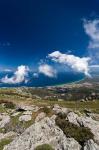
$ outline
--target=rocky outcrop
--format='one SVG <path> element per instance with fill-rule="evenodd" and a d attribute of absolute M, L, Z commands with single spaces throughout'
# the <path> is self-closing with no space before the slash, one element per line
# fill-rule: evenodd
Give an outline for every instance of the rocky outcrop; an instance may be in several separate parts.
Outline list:
<path fill-rule="evenodd" d="M 34 105 L 29 106 L 27 105 L 19 105 L 17 108 L 17 112 L 19 110 L 28 111 L 37 112 L 39 109 L 39 107 Z"/>
<path fill-rule="evenodd" d="M 78 126 L 79 126 L 79 124 L 77 120 L 78 116 L 76 113 L 72 112 L 70 112 L 69 114 L 68 112 L 67 118 L 69 121 L 70 122 Z"/>
<path fill-rule="evenodd" d="M 55 114 L 62 113 L 66 114 L 71 111 L 69 110 L 71 109 L 61 107 L 57 104 L 55 104 L 53 108 L 53 112 L 54 110 Z"/>
<path fill-rule="evenodd" d="M 35 122 L 37 122 L 43 119 L 46 115 L 44 112 L 40 112 L 42 113 L 38 114 L 37 118 L 36 116 Z"/>
<path fill-rule="evenodd" d="M 99 146 L 95 143 L 94 142 L 93 140 L 90 140 L 86 142 L 84 148 L 84 150 L 99 150 Z"/>
<path fill-rule="evenodd" d="M 81 126 L 88 127 L 94 135 L 94 139 L 99 145 L 99 121 L 96 121 L 91 118 L 92 117 L 81 117 L 80 119 L 80 117 L 77 119 L 80 125 Z"/>
<path fill-rule="evenodd" d="M 42 120 L 38 122 L 37 122 L 27 129 L 22 135 L 18 137 L 12 142 L 7 146 L 4 147 L 4 150 L 34 150 L 35 147 L 42 144 L 48 144 L 52 146 L 55 150 L 80 150 L 81 148 L 81 147 L 77 141 L 76 141 L 72 138 L 66 138 L 66 137 L 61 129 L 55 125 L 55 119 L 54 121 L 55 115 L 51 117 L 53 118 L 49 118 L 47 117 Z"/>
<path fill-rule="evenodd" d="M 67 119 L 70 120 L 68 121 L 75 124 L 79 126 L 83 126 L 89 128 L 94 135 L 94 139 L 99 145 L 99 121 L 94 120 L 90 117 L 83 116 L 79 117 L 78 115 L 73 112 L 71 112 L 67 115 Z"/>

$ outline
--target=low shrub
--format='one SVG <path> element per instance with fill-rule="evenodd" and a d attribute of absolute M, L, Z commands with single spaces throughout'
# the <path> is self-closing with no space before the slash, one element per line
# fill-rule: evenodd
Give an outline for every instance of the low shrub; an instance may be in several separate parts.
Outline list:
<path fill-rule="evenodd" d="M 50 114 L 51 113 L 51 109 L 45 106 L 45 107 L 42 108 L 42 111 L 47 114 Z"/>
<path fill-rule="evenodd" d="M 66 119 L 67 115 L 64 113 L 60 113 L 62 112 L 58 113 L 58 118 L 62 119 Z"/>
<path fill-rule="evenodd" d="M 85 144 L 83 143 L 90 139 L 93 139 L 93 135 L 94 136 L 91 132 L 89 128 L 81 127 L 77 127 L 79 126 L 72 124 L 74 123 L 70 123 L 67 119 L 66 121 L 66 117 L 62 115 L 58 115 L 58 116 L 55 121 L 56 121 L 56 123 L 63 131 L 66 136 L 66 137 L 71 138 L 73 138 L 77 141 L 82 145 Z"/>
<path fill-rule="evenodd" d="M 13 140 L 11 139 L 4 139 L 0 141 L 0 150 L 3 150 L 4 146 L 8 144 Z"/>
<path fill-rule="evenodd" d="M 15 108 L 15 104 L 12 102 L 7 102 L 3 105 L 7 108 L 10 109 L 14 109 Z"/>
<path fill-rule="evenodd" d="M 37 150 L 55 150 L 48 144 L 43 144 L 38 146 L 34 149 Z"/>

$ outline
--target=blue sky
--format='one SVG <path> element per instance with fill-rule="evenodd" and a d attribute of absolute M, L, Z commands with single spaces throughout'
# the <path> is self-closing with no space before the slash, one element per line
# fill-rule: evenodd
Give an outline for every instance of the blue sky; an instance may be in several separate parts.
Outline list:
<path fill-rule="evenodd" d="M 0 3 L 0 55 L 1 65 L 14 66 L 24 63 L 27 64 L 31 64 L 35 61 L 36 61 L 40 58 L 42 58 L 48 54 L 50 52 L 54 50 L 59 50 L 63 51 L 70 50 L 75 51 L 72 53 L 75 53 L 79 55 L 83 55 L 86 54 L 86 49 L 88 40 L 87 37 L 84 32 L 82 25 L 82 18 L 88 18 L 92 16 L 93 13 L 93 17 L 98 16 L 99 10 L 99 2 L 96 0 L 77 0 L 73 1 L 69 0 L 36 0 L 38 1 L 30 0 L 8 0 L 1 0 Z M 6 45 L 8 41 L 9 45 Z"/>
<path fill-rule="evenodd" d="M 36 68 L 41 59 L 45 59 L 49 54 L 55 51 L 59 51 L 62 53 L 69 53 L 79 57 L 88 57 L 93 54 L 91 48 L 88 47 L 90 40 L 92 41 L 91 35 L 88 35 L 84 26 L 84 18 L 87 22 L 89 20 L 93 21 L 99 18 L 99 0 L 41 0 L 8 0 L 1 0 L 0 3 L 0 68 L 15 68 L 21 65 L 27 65 L 32 68 Z M 97 62 L 98 64 L 98 59 Z"/>

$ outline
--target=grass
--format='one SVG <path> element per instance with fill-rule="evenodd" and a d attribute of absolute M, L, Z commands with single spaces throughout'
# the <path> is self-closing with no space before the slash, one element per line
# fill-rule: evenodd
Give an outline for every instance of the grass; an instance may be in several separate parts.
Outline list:
<path fill-rule="evenodd" d="M 43 101 L 38 101 L 34 100 L 33 102 L 32 100 L 30 104 L 32 104 L 40 106 L 49 106 L 47 105 L 52 106 L 54 106 L 54 104 L 58 104 L 60 106 L 73 109 L 75 111 L 84 111 L 84 109 L 89 109 L 93 111 L 91 112 L 94 112 L 99 113 L 99 100 L 93 101 L 82 102 L 78 101 L 60 101 L 62 102 L 56 101 L 47 101 L 41 100 Z"/>
<path fill-rule="evenodd" d="M 42 107 L 49 106 L 53 107 L 55 103 L 56 104 L 57 104 L 63 107 L 70 108 L 74 110 L 75 111 L 79 111 L 83 112 L 84 109 L 89 109 L 93 111 L 91 112 L 99 113 L 99 100 L 93 101 L 82 102 L 78 101 L 59 101 L 61 102 L 57 101 L 41 100 L 36 100 L 32 99 L 28 100 L 26 98 L 22 99 L 19 98 L 11 99 L 12 98 L 8 99 L 7 100 L 16 104 L 20 104 L 19 105 L 23 104 L 26 105 L 24 104 L 29 105 L 36 105 Z M 0 106 L 0 112 L 5 112 L 5 109 Z M 0 97 L 0 101 L 2 100 Z"/>
<path fill-rule="evenodd" d="M 34 149 L 37 150 L 55 150 L 48 144 L 43 144 L 38 146 Z"/>
<path fill-rule="evenodd" d="M 31 99 L 33 98 L 27 99 L 30 97 L 25 96 L 28 94 L 24 95 L 25 94 L 21 94 L 14 88 L 0 88 L 0 101 L 5 100 L 6 102 L 6 100 L 10 102 L 13 102 L 15 104 L 23 104 L 30 105 L 45 106 L 53 106 L 55 104 L 59 104 L 59 105 L 64 107 L 73 109 L 74 111 L 78 110 L 82 111 L 87 108 L 87 109 L 91 109 L 94 112 L 99 113 L 99 100 L 93 101 L 82 102 L 78 101 L 62 101 L 52 100 L 54 101 L 48 100 L 39 100 Z M 32 90 L 34 89 L 29 89 L 29 91 L 28 90 L 27 88 L 26 92 L 27 94 L 27 90 L 29 93 L 35 92 L 33 94 L 36 92 L 37 96 L 39 94 L 40 90 L 39 88 L 38 90 L 36 89 L 38 91 Z M 46 94 L 46 90 L 44 90 L 42 91 L 45 96 Z M 0 107 L 1 112 L 3 110 L 1 110 L 2 108 Z M 25 90 L 24 88 L 23 92 Z M 53 93 L 52 91 L 51 95 Z"/>
<path fill-rule="evenodd" d="M 0 150 L 3 150 L 4 146 L 9 144 L 12 140 L 13 139 L 4 139 L 0 141 Z"/>

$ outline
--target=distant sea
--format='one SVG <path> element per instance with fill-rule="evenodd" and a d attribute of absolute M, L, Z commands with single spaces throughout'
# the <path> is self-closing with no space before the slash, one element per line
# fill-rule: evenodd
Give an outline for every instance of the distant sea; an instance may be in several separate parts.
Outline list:
<path fill-rule="evenodd" d="M 42 74 L 39 75 L 39 77 L 33 77 L 33 76 L 32 72 L 29 76 L 29 81 L 26 83 L 22 82 L 24 83 L 18 84 L 6 84 L 0 83 L 0 87 L 18 87 L 22 86 L 33 87 L 39 87 L 52 86 L 66 84 L 78 81 L 83 79 L 84 77 L 84 75 L 82 74 L 75 73 L 71 72 L 67 72 L 63 73 L 64 72 L 60 73 L 56 76 L 58 77 L 52 78 L 50 78 Z M 0 76 L 0 78 L 5 77 L 3 76 L 7 73 L 1 73 Z M 10 72 L 9 77 L 12 75 Z"/>

